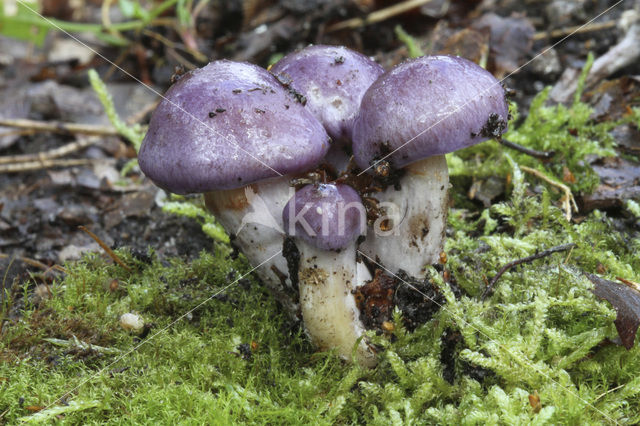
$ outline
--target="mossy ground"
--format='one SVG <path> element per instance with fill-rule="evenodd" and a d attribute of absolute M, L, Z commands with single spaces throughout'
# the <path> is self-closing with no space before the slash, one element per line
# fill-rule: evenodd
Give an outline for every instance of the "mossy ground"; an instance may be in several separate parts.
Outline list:
<path fill-rule="evenodd" d="M 109 423 L 180 424 L 330 424 L 334 423 L 409 424 L 429 423 L 452 424 L 587 424 L 640 423 L 640 348 L 628 350 L 607 341 L 616 338 L 615 310 L 589 292 L 592 285 L 583 275 L 583 270 L 640 282 L 640 241 L 603 212 L 594 211 L 578 222 L 569 223 L 555 203 L 560 196 L 554 188 L 523 174 L 517 164 L 533 166 L 560 181 L 564 166 L 581 179 L 571 188 L 576 191 L 592 189 L 597 180 L 582 160 L 588 153 L 612 153 L 612 140 L 606 133 L 612 124 L 592 125 L 588 120 L 589 108 L 578 102 L 572 107 L 544 108 L 542 96 L 532 107 L 527 119 L 508 135 L 512 140 L 537 149 L 554 149 L 559 153 L 549 165 L 520 154 L 509 153 L 491 141 L 451 158 L 454 207 L 450 210 L 447 266 L 466 294 L 457 300 L 446 284 L 438 282 L 448 302 L 433 319 L 410 334 L 404 330 L 399 313 L 395 317 L 395 338 L 371 336 L 382 348 L 378 367 L 368 370 L 345 364 L 332 353 L 315 353 L 299 329 L 291 327 L 270 295 L 250 276 L 241 279 L 249 266 L 241 259 L 231 260 L 227 244 L 216 242 L 191 263 L 179 259 L 140 261 L 123 248 L 117 252 L 134 269 L 130 273 L 95 253 L 67 266 L 67 276 L 51 287 L 52 296 L 38 303 L 26 302 L 20 319 L 5 320 L 0 339 L 0 423 L 26 420 L 72 424 Z M 510 182 L 505 200 L 484 210 L 467 201 L 464 190 L 471 179 L 498 175 Z M 577 245 L 571 252 L 556 254 L 509 271 L 498 282 L 494 295 L 484 302 L 478 297 L 489 279 L 507 262 L 552 246 L 571 242 Z M 154 327 L 140 343 L 117 323 L 120 314 L 135 311 Z M 75 338 L 107 349 L 85 350 L 55 346 L 42 338 Z M 538 394 L 541 405 L 534 410 L 529 399 Z M 33 299 L 26 289 L 34 284 L 26 282 L 24 301 Z M 631 203 L 626 215 L 631 218 L 637 205 Z M 6 300 L 0 318 L 6 318 Z M 109 284 L 118 279 L 117 290 Z"/>

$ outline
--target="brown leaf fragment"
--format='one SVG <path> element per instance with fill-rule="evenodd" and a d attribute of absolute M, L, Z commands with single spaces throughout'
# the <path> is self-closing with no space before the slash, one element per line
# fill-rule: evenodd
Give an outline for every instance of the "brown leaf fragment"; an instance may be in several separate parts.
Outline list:
<path fill-rule="evenodd" d="M 502 17 L 492 13 L 487 13 L 472 24 L 473 28 L 479 30 L 487 28 L 490 30 L 490 46 L 491 58 L 493 61 L 494 75 L 501 76 L 515 71 L 530 51 L 533 43 L 533 37 L 535 33 L 535 29 L 529 20 L 525 16 L 515 14 L 510 17 Z"/>
<path fill-rule="evenodd" d="M 626 200 L 640 198 L 640 163 L 628 160 L 621 157 L 608 157 L 598 159 L 590 165 L 600 178 L 600 184 L 592 194 L 586 194 L 582 196 L 581 203 L 581 211 L 589 211 L 596 209 L 618 208 L 622 206 Z"/>
<path fill-rule="evenodd" d="M 640 80 L 634 77 L 628 76 L 624 76 L 618 79 L 601 81 L 592 91 L 585 93 L 584 100 L 594 107 L 590 118 L 600 121 L 611 121 L 618 120 L 624 117 L 629 113 L 630 109 L 635 108 L 640 106 Z"/>
<path fill-rule="evenodd" d="M 532 408 L 532 410 L 535 414 L 539 413 L 542 407 L 541 400 L 540 402 L 540 397 L 537 390 L 535 390 L 533 394 L 529 394 L 528 396 L 529 402 Z"/>
<path fill-rule="evenodd" d="M 634 155 L 640 157 L 640 130 L 635 125 L 629 124 L 622 124 L 612 129 L 610 133 L 616 141 L 617 147 L 621 152 L 631 155 Z M 640 92 L 638 96 L 640 97 Z"/>
<path fill-rule="evenodd" d="M 563 182 L 567 183 L 572 184 L 576 182 L 576 179 L 574 175 L 568 167 L 564 166 L 563 167 Z"/>
<path fill-rule="evenodd" d="M 444 41 L 444 45 L 438 50 L 438 54 L 457 55 L 466 58 L 474 62 L 479 63 L 487 57 L 489 52 L 489 31 L 470 28 L 466 28 L 456 32 Z"/>
<path fill-rule="evenodd" d="M 469 198 L 477 200 L 483 203 L 483 205 L 487 208 L 491 206 L 493 200 L 504 194 L 505 190 L 505 184 L 504 179 L 493 176 L 487 177 L 489 178 L 474 181 L 468 193 Z"/>
<path fill-rule="evenodd" d="M 609 302 L 617 312 L 617 316 L 614 322 L 623 345 L 627 350 L 633 347 L 637 330 L 640 324 L 640 291 L 629 286 L 604 279 L 592 274 L 587 273 L 586 276 L 595 285 L 592 291 L 596 296 Z"/>

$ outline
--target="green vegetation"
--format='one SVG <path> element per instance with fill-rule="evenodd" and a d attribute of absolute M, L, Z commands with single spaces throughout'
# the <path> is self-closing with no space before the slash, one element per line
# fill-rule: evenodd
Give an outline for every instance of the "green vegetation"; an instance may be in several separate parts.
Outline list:
<path fill-rule="evenodd" d="M 88 32 L 93 34 L 99 39 L 114 46 L 125 46 L 129 44 L 129 40 L 120 33 L 126 31 L 139 31 L 152 26 L 167 24 L 158 22 L 158 18 L 169 9 L 174 9 L 177 19 L 176 26 L 184 28 L 193 26 L 192 18 L 193 0 L 164 0 L 146 8 L 139 1 L 125 0 L 118 0 L 117 4 L 123 16 L 130 20 L 118 23 L 103 22 L 99 24 L 71 22 L 48 17 L 44 18 L 40 14 L 40 2 L 31 0 L 20 0 L 15 3 L 15 10 L 11 10 L 6 2 L 0 2 L 0 34 L 11 37 L 30 41 L 38 45 L 42 45 L 48 32 L 52 30 L 57 30 L 70 33 Z"/>
<path fill-rule="evenodd" d="M 420 46 L 418 42 L 405 31 L 400 25 L 395 25 L 394 30 L 395 34 L 399 41 L 401 41 L 407 48 L 408 54 L 410 58 L 414 58 L 419 57 L 424 55 L 424 53 Z"/>
<path fill-rule="evenodd" d="M 466 294 L 457 300 L 434 271 L 433 275 L 448 303 L 431 321 L 409 334 L 403 327 L 400 313 L 395 313 L 395 341 L 383 336 L 371 336 L 382 348 L 379 365 L 372 371 L 346 365 L 331 353 L 315 353 L 299 329 L 292 329 L 272 298 L 249 276 L 237 283 L 249 266 L 241 259 L 231 260 L 229 246 L 219 241 L 190 264 L 178 259 L 141 262 L 124 249 L 117 251 L 134 270 L 130 273 L 95 253 L 67 266 L 68 274 L 51 288 L 52 296 L 37 303 L 26 289 L 13 292 L 14 301 L 5 300 L 2 318 L 7 318 L 7 304 L 24 303 L 21 319 L 5 320 L 0 343 L 0 421 L 62 421 L 66 423 L 256 423 L 260 424 L 341 423 L 401 424 L 405 423 L 600 424 L 604 422 L 640 423 L 640 350 L 602 343 L 617 336 L 613 323 L 616 311 L 593 295 L 582 270 L 640 282 L 640 241 L 623 233 L 606 214 L 595 211 L 578 223 L 569 223 L 553 202 L 555 188 L 543 186 L 540 194 L 533 194 L 518 164 L 528 164 L 553 175 L 564 165 L 586 180 L 571 187 L 577 191 L 594 187 L 590 169 L 579 167 L 579 158 L 589 152 L 608 153 L 612 144 L 603 126 L 588 123 L 588 107 L 578 102 L 570 108 L 543 106 L 545 91 L 537 99 L 524 123 L 510 132 L 509 137 L 531 147 L 556 150 L 557 156 L 543 167 L 535 159 L 504 150 L 493 141 L 465 151 L 452 159 L 455 203 L 448 220 L 453 234 L 447 239 L 448 267 Z M 493 176 L 511 176 L 507 200 L 482 211 L 470 205 L 463 192 L 470 177 Z M 578 244 L 570 253 L 557 254 L 508 271 L 498 282 L 495 294 L 484 302 L 478 300 L 487 280 L 507 262 L 568 241 Z M 117 324 L 120 314 L 137 311 L 152 328 L 140 343 Z M 541 406 L 533 410 L 529 397 L 538 393 Z M 51 338 L 68 341 L 66 348 L 52 344 Z M 629 214 L 637 214 L 637 202 L 628 202 Z M 101 348 L 88 349 L 77 342 L 91 343 Z M 196 210 L 185 213 L 203 219 Z M 48 407 L 34 415 L 29 410 Z M 445 378 L 453 372 L 453 384 Z"/>
<path fill-rule="evenodd" d="M 88 78 L 93 89 L 100 101 L 110 122 L 118 132 L 121 135 L 131 143 L 136 151 L 138 152 L 145 134 L 145 130 L 139 125 L 128 126 L 118 115 L 114 106 L 112 97 L 103 81 L 100 78 L 98 74 L 95 70 L 91 69 L 88 72 Z"/>
<path fill-rule="evenodd" d="M 595 124 L 589 121 L 590 108 L 577 99 L 572 106 L 544 106 L 548 89 L 535 99 L 525 120 L 518 124 L 516 108 L 507 138 L 530 148 L 556 151 L 556 156 L 546 164 L 491 141 L 449 156 L 454 207 L 450 210 L 447 267 L 465 293 L 458 299 L 433 269 L 430 274 L 448 301 L 433 319 L 410 334 L 403 326 L 401 314 L 396 311 L 394 337 L 370 335 L 381 348 L 379 365 L 371 371 L 343 363 L 334 353 L 315 353 L 299 328 L 292 327 L 273 299 L 248 273 L 249 266 L 243 258 L 231 259 L 227 239 L 200 205 L 171 201 L 165 210 L 195 218 L 212 238 L 211 249 L 192 261 L 151 257 L 149 264 L 123 248 L 116 252 L 133 270 L 128 272 L 98 253 L 66 265 L 67 274 L 51 286 L 48 297 L 36 297 L 32 289 L 39 281 L 16 283 L 0 305 L 0 423 L 30 422 L 76 424 L 110 423 L 265 424 L 567 424 L 640 423 L 640 350 L 637 346 L 628 351 L 607 341 L 616 338 L 614 309 L 591 293 L 592 284 L 583 276 L 583 271 L 640 282 L 640 239 L 630 237 L 616 221 L 598 210 L 575 222 L 568 222 L 556 204 L 561 194 L 556 188 L 522 172 L 521 166 L 531 167 L 560 182 L 568 169 L 576 181 L 567 183 L 574 192 L 591 192 L 599 180 L 584 158 L 590 154 L 613 155 L 612 122 Z M 496 176 L 508 183 L 502 201 L 484 210 L 469 201 L 465 191 L 473 181 Z M 558 244 L 576 243 L 572 252 L 555 254 L 504 273 L 488 301 L 479 298 L 488 280 L 506 263 Z M 121 328 L 118 321 L 121 313 L 138 312 L 151 327 L 142 340 Z M 625 204 L 629 216 L 640 216 L 638 202 L 630 200 Z M 106 92 L 95 77 L 91 79 L 103 102 L 108 103 Z M 640 110 L 624 120 L 640 124 Z M 135 145 L 139 132 L 127 136 Z"/>

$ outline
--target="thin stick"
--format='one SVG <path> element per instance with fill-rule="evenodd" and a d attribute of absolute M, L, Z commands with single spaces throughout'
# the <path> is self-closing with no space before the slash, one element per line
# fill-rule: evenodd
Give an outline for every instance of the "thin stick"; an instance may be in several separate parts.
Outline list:
<path fill-rule="evenodd" d="M 493 292 L 493 288 L 500 277 L 508 270 L 518 265 L 531 262 L 537 259 L 548 256 L 554 253 L 568 250 L 576 246 L 575 242 L 570 244 L 559 245 L 527 257 L 515 260 L 506 264 L 491 280 L 482 294 L 481 299 L 483 300 Z"/>
<path fill-rule="evenodd" d="M 33 171 L 56 167 L 68 167 L 93 164 L 97 160 L 85 159 L 46 159 L 42 161 L 23 162 L 12 164 L 6 164 L 0 165 L 0 173 L 16 173 L 28 171 Z"/>
<path fill-rule="evenodd" d="M 402 14 L 411 10 L 429 3 L 434 0 L 409 0 L 381 9 L 377 10 L 371 13 L 364 18 L 358 17 L 339 22 L 327 28 L 326 32 L 331 32 L 346 29 L 353 29 L 361 27 L 383 21 L 397 15 Z"/>
<path fill-rule="evenodd" d="M 582 33 L 598 31 L 615 27 L 617 23 L 614 19 L 609 21 L 600 23 L 594 23 L 587 25 L 579 26 L 575 26 L 558 29 L 551 31 L 543 31 L 535 33 L 532 40 L 539 40 L 547 38 L 557 38 L 564 37 L 568 35 L 578 34 Z"/>
<path fill-rule="evenodd" d="M 181 50 L 192 55 L 195 59 L 201 62 L 207 62 L 208 60 L 207 56 L 196 50 L 194 50 L 186 46 L 181 46 L 181 45 L 170 40 L 160 34 L 150 30 L 144 29 L 141 33 L 155 39 L 169 48 L 177 50 Z M 173 27 L 177 32 L 178 30 L 177 26 Z"/>
<path fill-rule="evenodd" d="M 25 257 L 17 257 L 15 258 L 31 266 L 41 269 L 45 270 L 47 272 L 52 269 L 58 270 L 58 271 L 66 273 L 66 269 L 59 265 L 55 265 L 51 267 L 43 263 L 31 258 Z M 0 253 L 0 259 L 5 259 L 10 257 L 9 255 Z"/>
<path fill-rule="evenodd" d="M 60 133 L 69 133 L 74 134 L 78 133 L 90 135 L 118 136 L 119 134 L 116 129 L 110 126 L 93 125 L 72 123 L 60 122 L 53 121 L 48 122 L 24 119 L 18 119 L 0 118 L 0 126 L 19 128 L 38 131 L 46 131 Z"/>
<path fill-rule="evenodd" d="M 622 384 L 603 393 L 596 397 L 593 402 L 595 403 L 597 401 L 608 394 L 617 390 L 627 385 L 628 384 Z"/>
<path fill-rule="evenodd" d="M 112 250 L 95 234 L 89 230 L 84 226 L 80 225 L 79 228 L 86 233 L 97 242 L 100 246 L 115 262 L 126 270 L 131 272 L 131 268 L 122 261 L 113 250 Z"/>
<path fill-rule="evenodd" d="M 30 135 L 35 133 L 35 131 L 28 129 L 15 129 L 6 132 L 0 133 L 0 138 L 10 136 L 21 136 Z"/>
<path fill-rule="evenodd" d="M 32 162 L 42 162 L 63 156 L 91 145 L 94 143 L 99 141 L 101 139 L 95 138 L 82 138 L 75 142 L 70 143 L 54 149 L 34 154 L 28 154 L 9 156 L 4 156 L 0 157 L 0 164 L 10 164 Z"/>
<path fill-rule="evenodd" d="M 616 279 L 629 287 L 637 291 L 640 291 L 640 283 L 635 282 L 621 277 L 616 277 Z"/>
<path fill-rule="evenodd" d="M 159 104 L 161 99 L 158 99 L 148 104 L 135 113 L 130 116 L 126 119 L 126 124 L 131 125 L 135 124 L 142 120 L 148 113 L 153 111 Z"/>
<path fill-rule="evenodd" d="M 555 151 L 551 150 L 552 151 L 540 151 L 525 147 L 519 144 L 510 141 L 503 138 L 498 138 L 497 141 L 504 146 L 518 151 L 533 157 L 543 159 L 550 159 L 555 155 Z"/>
<path fill-rule="evenodd" d="M 535 169 L 530 168 L 526 166 L 520 166 L 520 169 L 526 172 L 534 175 L 543 180 L 551 185 L 556 187 L 562 190 L 565 194 L 563 202 L 563 207 L 565 211 L 565 216 L 568 222 L 572 217 L 572 211 L 578 212 L 578 208 L 575 200 L 569 187 L 548 177 L 541 172 Z"/>

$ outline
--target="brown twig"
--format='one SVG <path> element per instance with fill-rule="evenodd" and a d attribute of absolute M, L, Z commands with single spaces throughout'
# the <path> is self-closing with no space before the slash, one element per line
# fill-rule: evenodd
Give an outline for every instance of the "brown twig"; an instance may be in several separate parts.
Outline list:
<path fill-rule="evenodd" d="M 0 138 L 4 137 L 13 136 L 22 136 L 31 135 L 37 132 L 33 131 L 35 130 L 23 129 L 15 129 L 9 131 L 0 133 Z"/>
<path fill-rule="evenodd" d="M 331 32 L 346 29 L 353 29 L 361 27 L 383 21 L 397 15 L 405 13 L 411 10 L 427 4 L 434 0 L 407 0 L 382 9 L 380 9 L 375 11 L 363 18 L 358 17 L 345 20 L 337 23 L 327 28 L 326 32 Z"/>
<path fill-rule="evenodd" d="M 568 222 L 572 217 L 572 211 L 578 212 L 578 208 L 572 193 L 569 187 L 548 177 L 541 172 L 535 169 L 530 168 L 526 166 L 520 166 L 520 169 L 526 172 L 534 175 L 543 180 L 551 185 L 556 187 L 562 190 L 565 195 L 563 201 L 563 207 L 565 211 L 565 216 Z"/>
<path fill-rule="evenodd" d="M 45 270 L 45 273 L 52 269 L 65 273 L 67 272 L 65 268 L 59 265 L 49 266 L 43 263 L 31 258 L 25 257 L 16 257 L 15 259 L 19 260 L 31 266 L 41 269 Z M 10 257 L 9 255 L 0 253 L 0 259 L 5 259 Z"/>
<path fill-rule="evenodd" d="M 207 56 L 198 51 L 191 48 L 187 46 L 183 46 L 170 40 L 158 33 L 147 29 L 142 30 L 142 34 L 146 35 L 158 41 L 163 44 L 170 49 L 181 50 L 193 56 L 197 60 L 204 63 L 208 61 Z M 173 27 L 175 30 L 179 30 L 177 25 Z M 197 66 L 192 67 L 197 69 Z"/>
<path fill-rule="evenodd" d="M 550 255 L 554 253 L 568 250 L 576 246 L 575 242 L 562 245 L 556 246 L 546 250 L 542 251 L 530 256 L 512 261 L 503 266 L 500 270 L 491 280 L 480 297 L 483 301 L 487 296 L 491 294 L 496 283 L 501 276 L 510 269 L 520 264 L 529 263 L 533 261 Z"/>
<path fill-rule="evenodd" d="M 621 277 L 616 277 L 616 279 L 629 287 L 637 291 L 640 291 L 640 283 L 635 282 Z"/>
<path fill-rule="evenodd" d="M 0 173 L 15 173 L 40 170 L 49 168 L 60 167 L 68 167 L 94 164 L 98 160 L 86 159 L 46 159 L 48 160 L 38 161 L 24 162 L 12 164 L 6 164 L 0 165 Z"/>
<path fill-rule="evenodd" d="M 564 37 L 568 35 L 578 34 L 582 33 L 598 31 L 615 27 L 617 23 L 614 19 L 609 21 L 600 23 L 594 23 L 587 25 L 567 27 L 550 31 L 541 31 L 534 34 L 533 39 L 534 41 L 548 38 L 557 38 Z"/>
<path fill-rule="evenodd" d="M 108 136 L 118 136 L 119 134 L 116 129 L 110 126 L 93 125 L 61 122 L 48 122 L 24 119 L 20 119 L 0 118 L 0 126 L 11 127 L 39 131 L 46 131 L 60 133 L 95 135 Z"/>
<path fill-rule="evenodd" d="M 79 228 L 86 233 L 97 242 L 100 246 L 115 262 L 126 270 L 131 272 L 131 268 L 122 261 L 113 250 L 112 250 L 95 234 L 89 230 L 84 226 L 80 225 Z"/>
<path fill-rule="evenodd" d="M 0 164 L 10 164 L 34 162 L 42 162 L 63 156 L 91 145 L 99 141 L 99 138 L 82 138 L 77 141 L 70 143 L 54 149 L 34 154 L 28 154 L 8 156 L 4 156 L 0 157 Z"/>
<path fill-rule="evenodd" d="M 147 114 L 153 111 L 157 107 L 161 100 L 162 99 L 158 99 L 152 102 L 151 102 L 141 109 L 127 118 L 126 120 L 126 124 L 131 125 L 135 124 L 142 120 Z"/>
<path fill-rule="evenodd" d="M 175 49 L 167 48 L 166 51 L 167 55 L 173 58 L 181 65 L 185 68 L 185 69 L 190 70 L 197 68 L 198 68 L 198 66 L 181 55 Z"/>
<path fill-rule="evenodd" d="M 510 141 L 503 138 L 498 138 L 497 141 L 504 146 L 516 150 L 525 154 L 536 158 L 545 159 L 550 159 L 555 155 L 555 151 L 551 150 L 552 151 L 540 151 L 525 147 L 519 144 Z"/>

